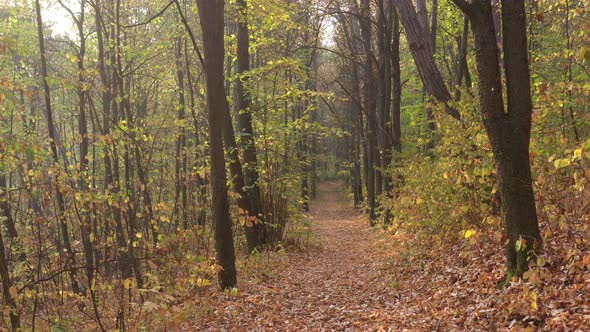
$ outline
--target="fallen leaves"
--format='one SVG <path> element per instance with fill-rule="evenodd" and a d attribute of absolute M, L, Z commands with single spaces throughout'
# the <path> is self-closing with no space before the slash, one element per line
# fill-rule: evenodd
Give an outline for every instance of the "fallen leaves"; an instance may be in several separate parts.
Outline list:
<path fill-rule="evenodd" d="M 322 185 L 320 198 L 311 206 L 312 230 L 322 244 L 288 252 L 270 253 L 241 263 L 239 291 L 229 295 L 208 286 L 200 296 L 169 307 L 171 321 L 166 323 L 167 328 L 176 330 L 233 331 L 525 331 L 590 331 L 590 257 L 584 243 L 569 243 L 565 232 L 553 232 L 551 236 L 545 235 L 545 255 L 534 260 L 527 280 L 513 282 L 506 288 L 499 289 L 495 286 L 505 275 L 503 240 L 495 231 L 473 230 L 462 238 L 477 239 L 475 243 L 458 240 L 442 243 L 399 230 L 394 234 L 368 226 L 368 222 L 357 212 L 338 200 L 335 184 L 327 183 Z M 161 309 L 150 304 L 150 314 L 161 311 L 160 317 L 167 317 Z"/>

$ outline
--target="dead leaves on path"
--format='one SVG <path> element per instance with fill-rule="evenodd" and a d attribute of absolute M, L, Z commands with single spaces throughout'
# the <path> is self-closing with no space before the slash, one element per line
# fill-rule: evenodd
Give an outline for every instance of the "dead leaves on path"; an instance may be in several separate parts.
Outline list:
<path fill-rule="evenodd" d="M 516 282 L 507 288 L 497 289 L 495 284 L 503 278 L 504 259 L 500 241 L 495 233 L 480 231 L 467 239 L 459 235 L 452 245 L 433 244 L 401 231 L 392 236 L 381 230 L 370 228 L 358 213 L 338 201 L 333 187 L 324 187 L 320 200 L 315 202 L 312 212 L 314 234 L 321 240 L 321 246 L 279 253 L 266 253 L 242 266 L 239 293 L 232 297 L 210 288 L 189 307 L 199 310 L 198 319 L 182 322 L 184 330 L 275 331 L 590 331 L 590 260 L 587 242 L 573 242 L 567 237 L 546 236 L 544 267 L 533 266 L 527 280 Z"/>

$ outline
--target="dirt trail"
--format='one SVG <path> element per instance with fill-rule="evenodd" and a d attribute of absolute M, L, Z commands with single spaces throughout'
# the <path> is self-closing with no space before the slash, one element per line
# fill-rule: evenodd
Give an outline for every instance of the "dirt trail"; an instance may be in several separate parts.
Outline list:
<path fill-rule="evenodd" d="M 318 238 L 321 244 L 318 248 L 310 248 L 300 252 L 289 252 L 271 265 L 269 276 L 256 281 L 246 275 L 240 276 L 247 279 L 240 283 L 240 294 L 235 300 L 222 302 L 212 314 L 206 327 L 210 330 L 251 331 L 285 331 L 320 330 L 357 331 L 393 328 L 390 318 L 395 311 L 397 297 L 388 285 L 391 278 L 391 271 L 387 271 L 387 258 L 386 242 L 381 232 L 368 226 L 367 221 L 357 211 L 342 200 L 335 182 L 323 182 L 319 188 L 318 198 L 312 203 L 309 215 L 314 236 Z"/>

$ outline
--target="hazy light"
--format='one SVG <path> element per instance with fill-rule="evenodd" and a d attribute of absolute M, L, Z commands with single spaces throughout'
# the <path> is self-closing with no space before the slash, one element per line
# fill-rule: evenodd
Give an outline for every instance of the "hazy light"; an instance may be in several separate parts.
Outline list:
<path fill-rule="evenodd" d="M 43 19 L 44 23 L 51 28 L 52 34 L 65 36 L 70 38 L 74 38 L 76 31 L 71 15 L 55 0 L 42 0 L 41 2 Z M 79 14 L 79 1 L 65 0 L 61 1 L 72 10 L 75 14 Z"/>

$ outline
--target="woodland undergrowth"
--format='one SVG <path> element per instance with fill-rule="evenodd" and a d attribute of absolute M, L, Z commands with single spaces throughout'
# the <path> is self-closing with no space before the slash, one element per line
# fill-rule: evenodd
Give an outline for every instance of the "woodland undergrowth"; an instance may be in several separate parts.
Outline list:
<path fill-rule="evenodd" d="M 505 258 L 502 249 L 508 241 L 503 232 L 500 200 L 491 149 L 472 105 L 477 101 L 467 96 L 459 106 L 463 109 L 465 128 L 442 117 L 439 125 L 441 137 L 433 155 L 429 157 L 405 154 L 393 172 L 395 192 L 392 199 L 383 198 L 382 209 L 389 209 L 394 216 L 391 223 L 382 225 L 392 238 L 396 258 L 392 260 L 392 272 L 400 279 L 390 285 L 403 292 L 418 289 L 432 301 L 427 307 L 436 312 L 438 320 L 456 323 L 455 327 L 523 328 L 530 332 L 539 329 L 547 331 L 586 330 L 590 328 L 590 308 L 588 300 L 590 293 L 590 175 L 590 139 L 576 141 L 560 138 L 561 131 L 550 133 L 534 130 L 530 159 L 533 169 L 538 214 L 544 240 L 543 251 L 529 261 L 530 270 L 526 272 L 523 280 L 513 280 L 505 288 L 497 286 L 505 277 Z M 534 128 L 546 127 L 546 113 L 551 112 L 551 105 L 541 101 L 537 103 Z M 458 301 L 464 302 L 464 313 L 445 309 L 449 304 Z"/>

